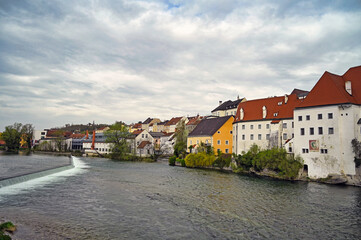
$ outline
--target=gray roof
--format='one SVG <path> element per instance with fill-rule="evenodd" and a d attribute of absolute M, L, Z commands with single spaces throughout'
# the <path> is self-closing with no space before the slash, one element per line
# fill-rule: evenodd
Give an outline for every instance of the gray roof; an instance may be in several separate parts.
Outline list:
<path fill-rule="evenodd" d="M 154 119 L 149 117 L 141 124 L 148 124 Z"/>
<path fill-rule="evenodd" d="M 149 132 L 150 134 L 153 138 L 156 137 L 161 137 L 165 135 L 161 132 Z"/>
<path fill-rule="evenodd" d="M 196 127 L 188 136 L 192 137 L 193 136 L 211 136 L 229 120 L 232 116 L 227 116 L 223 117 L 219 117 L 203 119 Z"/>
<path fill-rule="evenodd" d="M 242 100 L 245 98 L 243 98 L 233 101 L 229 100 L 223 103 L 213 110 L 212 111 L 212 112 L 222 110 L 226 110 L 230 109 L 237 108 L 239 103 L 243 101 Z"/>

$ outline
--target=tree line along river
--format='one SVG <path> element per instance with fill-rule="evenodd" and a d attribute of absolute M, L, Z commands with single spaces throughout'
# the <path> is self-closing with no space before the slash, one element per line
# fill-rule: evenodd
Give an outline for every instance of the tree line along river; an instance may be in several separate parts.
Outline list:
<path fill-rule="evenodd" d="M 361 188 L 347 186 L 332 186 L 315 183 L 278 181 L 208 170 L 193 169 L 168 166 L 167 162 L 148 163 L 138 162 L 119 162 L 98 158 L 75 158 L 76 169 L 71 173 L 53 177 L 48 176 L 45 184 L 24 187 L 22 191 L 12 192 L 11 188 L 0 189 L 0 221 L 10 220 L 19 228 L 13 237 L 17 239 L 361 239 Z M 40 158 L 34 156 L 0 156 L 0 158 L 24 159 Z M 40 156 L 46 161 L 58 161 L 60 157 Z"/>

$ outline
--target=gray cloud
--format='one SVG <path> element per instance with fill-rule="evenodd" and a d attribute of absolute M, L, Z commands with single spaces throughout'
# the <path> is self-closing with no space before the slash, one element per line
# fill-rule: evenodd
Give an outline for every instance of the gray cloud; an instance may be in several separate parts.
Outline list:
<path fill-rule="evenodd" d="M 361 30 L 358 25 L 361 20 L 361 5 L 359 1 L 235 1 L 182 1 L 178 0 L 160 1 L 109 1 L 2 1 L 0 5 L 0 78 L 0 130 L 14 122 L 33 123 L 39 128 L 63 125 L 67 123 L 85 123 L 93 121 L 111 123 L 117 120 L 136 122 L 150 116 L 168 119 L 174 116 L 202 114 L 208 114 L 217 106 L 218 100 L 236 99 L 237 95 L 250 99 L 290 93 L 294 87 L 310 90 L 325 70 L 341 75 L 350 67 L 360 65 L 361 45 Z"/>

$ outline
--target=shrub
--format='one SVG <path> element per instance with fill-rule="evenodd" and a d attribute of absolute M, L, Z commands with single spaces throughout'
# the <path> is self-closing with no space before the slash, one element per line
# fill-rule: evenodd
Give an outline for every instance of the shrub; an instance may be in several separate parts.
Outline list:
<path fill-rule="evenodd" d="M 302 168 L 302 159 L 298 156 L 288 155 L 285 149 L 275 148 L 270 149 L 261 151 L 257 145 L 253 145 L 247 153 L 243 153 L 243 155 L 239 155 L 235 157 L 236 163 L 237 161 L 238 168 L 248 170 L 253 166 L 254 170 L 259 172 L 268 169 L 276 172 L 280 176 L 287 179 L 295 179 L 298 175 L 299 169 Z"/>
<path fill-rule="evenodd" d="M 177 157 L 173 155 L 173 157 L 172 155 L 169 159 L 169 165 L 171 166 L 175 166 L 175 164 Z"/>
<path fill-rule="evenodd" d="M 229 154 L 224 154 L 220 153 L 220 154 L 213 163 L 213 166 L 218 167 L 221 169 L 223 169 L 225 167 L 229 167 L 231 162 L 231 155 Z"/>
<path fill-rule="evenodd" d="M 196 153 L 194 153 L 187 155 L 187 157 L 185 159 L 185 163 L 187 167 L 207 167 L 212 166 L 212 165 L 215 160 L 215 156 L 213 155 L 209 155 L 203 152 L 195 154 Z"/>

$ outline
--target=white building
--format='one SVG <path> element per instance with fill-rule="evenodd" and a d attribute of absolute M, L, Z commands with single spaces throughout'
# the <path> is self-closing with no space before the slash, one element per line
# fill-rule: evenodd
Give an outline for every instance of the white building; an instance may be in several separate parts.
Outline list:
<path fill-rule="evenodd" d="M 295 128 L 295 137 L 294 141 L 295 153 L 300 155 L 303 159 L 305 164 L 304 169 L 308 171 L 309 178 L 324 178 L 331 174 L 341 175 L 347 178 L 350 183 L 359 181 L 361 184 L 361 169 L 355 167 L 354 157 L 355 155 L 352 151 L 351 140 L 355 138 L 360 141 L 361 137 L 361 127 L 360 123 L 361 113 L 361 66 L 349 69 L 343 76 L 334 75 L 326 71 L 314 87 L 300 105 L 294 110 Z"/>
<path fill-rule="evenodd" d="M 291 139 L 294 137 L 294 130 L 293 111 L 296 105 L 302 101 L 300 97 L 297 94 L 293 93 L 292 94 L 279 97 L 273 97 L 262 99 L 250 100 L 239 103 L 236 114 L 235 121 L 233 124 L 233 152 L 237 154 L 242 154 L 243 151 L 247 152 L 252 145 L 256 144 L 263 149 L 268 149 L 274 147 L 284 147 L 288 152 L 293 153 L 293 147 Z"/>
<path fill-rule="evenodd" d="M 236 115 L 238 104 L 247 100 L 244 98 L 239 99 L 239 97 L 237 97 L 237 100 L 233 101 L 229 100 L 225 102 L 219 101 L 219 106 L 217 107 L 213 110 L 211 112 L 213 116 L 217 116 L 220 117 L 233 115 L 234 116 Z"/>

